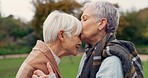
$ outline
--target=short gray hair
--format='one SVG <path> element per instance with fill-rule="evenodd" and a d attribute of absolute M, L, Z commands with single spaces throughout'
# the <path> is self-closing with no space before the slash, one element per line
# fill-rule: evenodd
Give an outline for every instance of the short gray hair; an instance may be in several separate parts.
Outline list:
<path fill-rule="evenodd" d="M 112 4 L 108 2 L 102 1 L 98 1 L 96 2 L 86 3 L 83 8 L 83 10 L 87 10 L 85 9 L 91 10 L 93 16 L 94 15 L 96 17 L 97 21 L 101 20 L 102 18 L 106 18 L 107 19 L 106 32 L 114 32 L 112 33 L 116 32 L 117 28 L 118 28 L 119 20 L 119 12 L 117 8 Z"/>
<path fill-rule="evenodd" d="M 58 10 L 51 12 L 46 19 L 43 24 L 43 38 L 45 43 L 49 43 L 56 40 L 58 32 L 61 30 L 64 30 L 65 32 L 68 36 L 69 37 L 71 37 L 71 33 L 74 31 L 75 31 L 75 35 L 80 35 L 80 34 L 82 30 L 82 25 L 80 21 L 78 19 L 71 15 L 67 14 L 63 12 L 57 11 Z"/>

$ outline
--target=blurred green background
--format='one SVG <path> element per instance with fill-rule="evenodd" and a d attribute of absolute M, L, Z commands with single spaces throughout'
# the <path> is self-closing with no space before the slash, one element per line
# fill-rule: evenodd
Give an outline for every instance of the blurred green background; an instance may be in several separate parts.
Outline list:
<path fill-rule="evenodd" d="M 11 15 L 7 16 L 8 17 L 3 17 L 0 11 L 0 55 L 15 54 L 29 53 L 31 50 L 31 49 L 35 44 L 38 39 L 43 40 L 42 35 L 42 25 L 45 19 L 48 15 L 48 14 L 54 10 L 60 10 L 73 15 L 79 19 L 82 13 L 82 8 L 84 5 L 88 0 L 85 1 L 80 3 L 75 0 L 32 0 L 32 3 L 31 3 L 34 9 L 34 15 L 31 21 L 27 22 L 21 20 L 21 18 L 16 19 L 15 16 Z M 128 11 L 120 11 L 120 19 L 119 26 L 117 32 L 117 39 L 121 39 L 128 40 L 132 41 L 136 46 L 138 48 L 138 52 L 144 54 L 148 54 L 148 49 L 147 51 L 148 43 L 148 8 L 142 8 L 144 9 L 136 10 L 132 9 Z M 114 4 L 116 7 L 120 9 L 120 5 L 116 4 Z M 84 48 L 84 45 L 81 47 Z"/>
<path fill-rule="evenodd" d="M 26 58 L 5 58 L 5 54 L 6 55 L 23 54 L 28 54 L 34 46 L 36 42 L 38 39 L 43 40 L 42 35 L 42 25 L 45 19 L 48 15 L 48 14 L 54 10 L 60 10 L 73 15 L 79 19 L 82 13 L 82 10 L 81 10 L 83 6 L 88 0 L 85 1 L 80 3 L 75 0 L 32 0 L 32 4 L 34 9 L 34 15 L 32 20 L 28 22 L 20 20 L 22 19 L 16 19 L 15 16 L 11 15 L 7 16 L 8 17 L 3 17 L 0 11 L 0 56 L 4 57 L 4 58 L 0 59 L 0 78 L 14 78 L 17 71 L 19 67 L 24 60 Z M 148 8 L 142 8 L 144 9 L 136 10 L 132 9 L 128 11 L 120 11 L 120 19 L 119 26 L 117 32 L 117 39 L 129 40 L 133 42 L 135 45 L 137 49 L 139 54 L 142 54 L 147 55 L 148 53 Z M 60 65 L 59 65 L 61 73 L 63 77 L 64 78 L 70 78 L 68 77 L 75 78 L 76 76 L 78 67 L 81 56 L 76 56 L 78 57 L 66 57 L 62 58 L 62 61 Z M 148 61 L 143 61 L 144 70 L 145 76 L 145 78 L 148 78 Z M 120 5 L 116 4 L 114 4 L 116 7 L 120 9 Z M 85 43 L 84 43 L 81 48 L 83 52 L 83 50 L 85 45 Z"/>
<path fill-rule="evenodd" d="M 48 15 L 48 14 L 54 10 L 60 10 L 73 15 L 79 19 L 82 13 L 82 10 L 81 10 L 84 5 L 88 0 L 80 3 L 74 0 L 43 0 L 45 1 L 39 0 L 32 0 L 32 3 L 31 3 L 34 9 L 34 15 L 31 21 L 27 22 L 21 20 L 21 17 L 20 19 L 16 19 L 13 15 L 10 15 L 6 17 L 1 16 L 1 11 L 0 14 L 0 55 L 15 54 L 19 54 L 28 53 L 32 50 L 31 49 L 35 44 L 38 39 L 43 40 L 42 37 L 42 25 L 45 19 Z M 138 52 L 144 54 L 148 54 L 148 8 L 142 8 L 144 9 L 136 10 L 132 9 L 128 11 L 120 11 L 120 19 L 119 26 L 117 32 L 117 39 L 121 39 L 128 40 L 132 41 L 136 46 L 138 50 Z M 114 4 L 116 7 L 120 9 L 120 5 L 116 4 Z M 84 43 L 82 47 L 83 49 L 84 47 Z"/>

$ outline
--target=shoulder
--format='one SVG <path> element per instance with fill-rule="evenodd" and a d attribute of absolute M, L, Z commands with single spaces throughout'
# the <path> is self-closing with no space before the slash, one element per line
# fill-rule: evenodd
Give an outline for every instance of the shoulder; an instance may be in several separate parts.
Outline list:
<path fill-rule="evenodd" d="M 104 59 L 101 65 L 99 70 L 96 75 L 96 78 L 123 78 L 122 67 L 120 59 L 116 56 L 109 56 L 111 57 L 106 57 L 108 58 Z"/>
<path fill-rule="evenodd" d="M 102 69 L 106 68 L 112 70 L 112 68 L 116 68 L 117 69 L 122 67 L 122 65 L 120 59 L 116 56 L 109 56 L 111 57 L 106 57 L 108 58 L 104 59 L 100 67 L 100 69 L 104 68 Z"/>
<path fill-rule="evenodd" d="M 111 56 L 106 58 L 105 58 L 102 63 L 102 65 L 106 65 L 107 64 L 108 65 L 109 64 L 113 66 L 118 65 L 116 64 L 121 64 L 121 63 L 120 59 L 116 56 Z"/>
<path fill-rule="evenodd" d="M 112 56 L 105 58 L 103 62 L 102 63 L 106 62 L 111 63 L 115 63 L 119 62 L 120 63 L 121 62 L 119 58 L 116 56 Z"/>
<path fill-rule="evenodd" d="M 118 68 L 122 66 L 121 61 L 119 58 L 120 57 L 115 56 L 112 56 L 105 58 L 102 63 L 100 67 L 101 68 L 108 67 L 106 68 L 112 69 L 112 67 L 114 67 Z"/>

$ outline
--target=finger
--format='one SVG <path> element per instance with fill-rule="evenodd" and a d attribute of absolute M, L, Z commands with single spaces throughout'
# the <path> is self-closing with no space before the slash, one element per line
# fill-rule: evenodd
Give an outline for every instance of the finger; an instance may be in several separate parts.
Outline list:
<path fill-rule="evenodd" d="M 34 73 L 35 75 L 40 76 L 44 76 L 45 74 L 40 70 L 35 70 Z"/>
<path fill-rule="evenodd" d="M 36 78 L 38 76 L 36 75 L 32 75 L 32 78 Z"/>
<path fill-rule="evenodd" d="M 47 68 L 49 72 L 49 74 L 53 74 L 53 70 L 49 62 L 47 64 Z"/>
<path fill-rule="evenodd" d="M 49 62 L 47 64 L 47 68 L 49 72 L 53 72 L 53 70 Z"/>

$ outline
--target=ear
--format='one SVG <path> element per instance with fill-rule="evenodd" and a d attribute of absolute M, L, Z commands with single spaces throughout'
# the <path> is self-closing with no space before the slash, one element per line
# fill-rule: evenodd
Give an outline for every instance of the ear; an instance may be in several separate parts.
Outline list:
<path fill-rule="evenodd" d="M 107 23 L 107 19 L 106 18 L 102 18 L 99 22 L 98 25 L 98 29 L 101 30 L 104 28 L 105 28 L 105 27 Z"/>
<path fill-rule="evenodd" d="M 60 30 L 57 35 L 57 36 L 61 43 L 62 42 L 64 41 L 64 31 L 62 30 Z"/>

